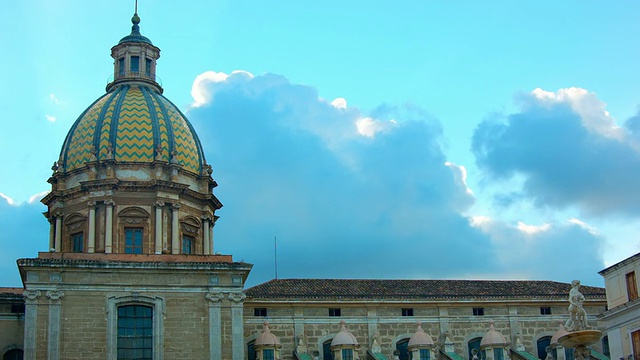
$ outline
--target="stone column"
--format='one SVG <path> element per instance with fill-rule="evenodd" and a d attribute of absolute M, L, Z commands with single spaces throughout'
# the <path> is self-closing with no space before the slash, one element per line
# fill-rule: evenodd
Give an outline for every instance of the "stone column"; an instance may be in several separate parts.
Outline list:
<path fill-rule="evenodd" d="M 62 213 L 58 212 L 55 216 L 56 220 L 55 221 L 55 240 L 54 251 L 56 252 L 60 252 L 61 250 L 62 225 Z"/>
<path fill-rule="evenodd" d="M 49 290 L 45 294 L 49 301 L 48 340 L 48 360 L 60 360 L 60 335 L 61 301 L 64 295 L 63 291 Z"/>
<path fill-rule="evenodd" d="M 222 360 L 222 340 L 221 317 L 221 301 L 224 296 L 222 293 L 214 292 L 209 292 L 204 296 L 209 302 L 209 360 Z"/>
<path fill-rule="evenodd" d="M 209 224 L 210 218 L 206 217 L 203 217 L 203 223 L 204 227 L 203 236 L 203 254 L 205 255 L 209 255 L 211 254 L 210 247 L 210 233 Z"/>
<path fill-rule="evenodd" d="M 232 338 L 232 360 L 244 360 L 244 350 L 245 346 L 244 342 L 243 323 L 243 302 L 247 295 L 243 292 L 238 292 L 234 293 L 229 293 L 228 297 L 231 302 Z"/>
<path fill-rule="evenodd" d="M 55 220 L 53 219 L 49 219 L 50 225 L 49 244 L 49 251 L 51 252 L 55 251 Z"/>
<path fill-rule="evenodd" d="M 179 241 L 179 212 L 180 204 L 172 204 L 172 229 L 171 250 L 172 254 L 180 254 Z"/>
<path fill-rule="evenodd" d="M 36 339 L 37 319 L 37 302 L 41 294 L 40 290 L 24 290 L 23 294 L 25 301 L 24 339 L 24 360 L 36 360 L 36 347 L 37 343 Z"/>
<path fill-rule="evenodd" d="M 155 254 L 162 254 L 162 233 L 163 229 L 162 222 L 162 207 L 166 204 L 162 201 L 156 201 L 155 206 Z"/>
<path fill-rule="evenodd" d="M 95 253 L 95 211 L 96 201 L 91 201 L 87 203 L 89 207 L 88 232 L 88 244 L 87 253 Z"/>
<path fill-rule="evenodd" d="M 105 201 L 106 208 L 105 231 L 105 253 L 112 253 L 113 249 L 113 211 L 114 201 L 111 199 Z"/>

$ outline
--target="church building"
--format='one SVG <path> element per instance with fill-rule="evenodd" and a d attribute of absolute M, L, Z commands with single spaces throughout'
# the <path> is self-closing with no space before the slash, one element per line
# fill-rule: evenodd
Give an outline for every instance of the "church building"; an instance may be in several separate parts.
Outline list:
<path fill-rule="evenodd" d="M 37 359 L 60 360 L 85 359 L 129 360 L 277 360 L 308 359 L 331 360 L 376 359 L 427 360 L 530 360 L 541 359 L 574 360 L 570 350 L 557 345 L 567 316 L 569 284 L 550 281 L 411 280 L 278 279 L 245 289 L 245 282 L 253 266 L 215 252 L 214 229 L 222 203 L 214 194 L 216 184 L 195 130 L 183 113 L 165 96 L 156 75 L 160 49 L 140 33 L 140 16 L 133 15 L 131 32 L 110 49 L 114 67 L 106 92 L 87 107 L 69 130 L 49 178 L 51 192 L 43 198 L 50 227 L 47 252 L 16 261 L 24 288 L 0 288 L 0 360 Z M 604 288 L 582 286 L 590 326 L 601 328 L 597 315 L 605 311 L 607 302 Z M 607 360 L 608 344 L 604 341 L 592 348 L 592 359 Z"/>

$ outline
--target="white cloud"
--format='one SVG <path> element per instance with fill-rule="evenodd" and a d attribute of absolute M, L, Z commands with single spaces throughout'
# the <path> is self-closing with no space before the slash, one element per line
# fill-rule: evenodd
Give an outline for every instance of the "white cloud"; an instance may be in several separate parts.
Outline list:
<path fill-rule="evenodd" d="M 55 94 L 51 93 L 50 93 L 48 97 L 50 103 L 55 104 L 59 104 L 59 100 Z"/>
<path fill-rule="evenodd" d="M 207 71 L 196 76 L 192 86 L 191 95 L 194 101 L 191 105 L 192 108 L 200 107 L 210 102 L 214 96 L 210 84 L 215 83 L 221 83 L 227 81 L 229 77 L 236 74 L 240 74 L 252 78 L 255 76 L 249 72 L 242 70 L 234 70 L 230 75 L 223 72 Z"/>
<path fill-rule="evenodd" d="M 347 107 L 347 102 L 345 98 L 340 97 L 335 99 L 331 102 L 331 105 L 338 109 L 346 109 Z"/>
<path fill-rule="evenodd" d="M 600 100 L 595 93 L 590 92 L 582 88 L 573 87 L 560 89 L 555 93 L 538 88 L 534 89 L 531 93 L 536 100 L 541 104 L 545 104 L 551 106 L 564 103 L 569 105 L 581 118 L 584 126 L 589 130 L 611 138 L 622 139 L 624 136 L 624 131 L 617 125 L 615 120 L 606 109 L 606 103 Z"/>
<path fill-rule="evenodd" d="M 14 199 L 2 193 L 0 193 L 0 198 L 4 198 L 9 205 L 14 205 Z"/>
<path fill-rule="evenodd" d="M 479 215 L 477 216 L 473 216 L 469 218 L 469 222 L 471 226 L 478 228 L 482 228 L 492 223 L 493 220 L 489 217 L 487 216 Z"/>
<path fill-rule="evenodd" d="M 454 170 L 454 176 L 455 174 L 457 180 L 461 182 L 464 185 L 466 193 L 470 195 L 473 195 L 473 191 L 467 186 L 467 171 L 464 165 L 458 165 L 454 163 L 448 161 L 443 164 L 444 165 Z"/>
<path fill-rule="evenodd" d="M 570 218 L 568 221 L 569 223 L 577 225 L 586 230 L 590 233 L 594 235 L 595 235 L 599 234 L 596 228 L 576 218 Z"/>
<path fill-rule="evenodd" d="M 356 125 L 358 132 L 360 135 L 372 138 L 379 132 L 388 130 L 398 123 L 393 119 L 388 121 L 384 121 L 376 120 L 370 117 L 364 117 L 356 121 Z"/>
<path fill-rule="evenodd" d="M 56 117 L 48 114 L 45 114 L 46 120 L 50 122 L 54 122 L 56 121 Z"/>
<path fill-rule="evenodd" d="M 41 199 L 46 195 L 49 194 L 50 190 L 46 190 L 46 191 L 41 192 L 33 195 L 29 198 L 28 203 L 31 204 L 37 202 Z"/>
<path fill-rule="evenodd" d="M 552 226 L 548 223 L 536 226 L 537 225 L 528 225 L 520 221 L 519 220 L 517 227 L 518 230 L 523 233 L 529 235 L 534 235 L 539 233 L 548 231 L 551 227 Z"/>

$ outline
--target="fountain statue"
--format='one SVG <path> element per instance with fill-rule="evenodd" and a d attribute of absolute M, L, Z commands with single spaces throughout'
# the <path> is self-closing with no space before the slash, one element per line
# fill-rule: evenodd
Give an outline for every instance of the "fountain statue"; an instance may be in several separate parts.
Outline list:
<path fill-rule="evenodd" d="M 585 299 L 584 295 L 580 291 L 580 280 L 575 280 L 571 282 L 572 287 L 569 293 L 569 318 L 564 326 L 568 332 L 557 340 L 564 348 L 574 348 L 574 358 L 577 360 L 588 360 L 590 357 L 590 349 L 587 347 L 598 342 L 602 336 L 602 332 L 589 327 L 587 323 L 587 314 L 583 307 Z"/>

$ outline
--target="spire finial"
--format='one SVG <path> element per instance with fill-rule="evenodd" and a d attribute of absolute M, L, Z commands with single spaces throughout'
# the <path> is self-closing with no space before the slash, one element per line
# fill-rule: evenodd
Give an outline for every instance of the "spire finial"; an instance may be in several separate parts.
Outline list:
<path fill-rule="evenodd" d="M 134 14 L 131 20 L 133 25 L 132 28 L 132 34 L 140 34 L 139 28 L 140 18 L 138 15 L 137 11 L 138 9 L 138 2 L 139 1 L 135 0 L 135 3 Z"/>
<path fill-rule="evenodd" d="M 138 4 L 138 0 L 135 0 L 135 3 L 134 14 L 137 14 Z"/>

